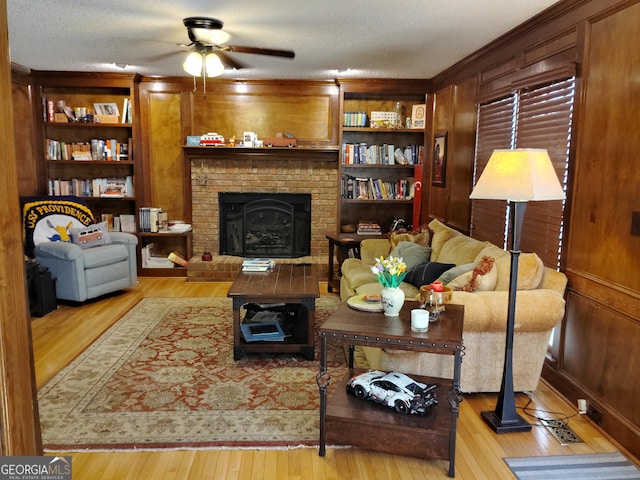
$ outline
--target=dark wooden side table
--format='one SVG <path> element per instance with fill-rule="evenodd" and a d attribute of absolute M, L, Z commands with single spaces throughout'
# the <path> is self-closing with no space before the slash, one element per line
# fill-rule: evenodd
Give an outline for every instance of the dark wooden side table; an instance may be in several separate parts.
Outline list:
<path fill-rule="evenodd" d="M 340 234 L 330 234 L 326 235 L 328 242 L 328 291 L 332 293 L 334 289 L 339 292 L 340 288 L 340 280 L 339 276 L 341 267 L 345 259 L 351 255 L 356 258 L 360 258 L 360 245 L 362 240 L 372 238 L 377 239 L 389 237 L 385 234 L 381 235 L 363 235 L 342 233 Z M 338 263 L 338 268 L 337 277 L 334 271 L 334 258 L 336 258 Z"/>
<path fill-rule="evenodd" d="M 382 313 L 372 313 L 354 310 L 344 303 L 318 330 L 321 342 L 320 367 L 317 378 L 320 394 L 320 433 L 319 456 L 325 456 L 327 442 L 337 445 L 352 445 L 367 449 L 423 458 L 433 458 L 449 461 L 448 476 L 455 477 L 455 448 L 457 420 L 461 398 L 459 391 L 461 362 L 463 352 L 462 335 L 464 307 L 460 305 L 447 305 L 446 310 L 429 328 L 429 332 L 417 333 L 410 330 L 410 310 L 417 307 L 417 302 L 408 301 L 398 317 L 387 317 Z M 437 353 L 454 357 L 454 379 L 433 378 L 409 375 L 413 378 L 424 383 L 436 383 L 440 385 L 435 391 L 439 404 L 428 411 L 426 415 L 402 415 L 393 410 L 370 401 L 358 399 L 346 392 L 346 383 L 354 375 L 363 370 L 353 369 L 353 349 L 354 345 L 389 348 L 400 350 Z M 349 372 L 330 400 L 326 399 L 329 376 L 326 363 L 328 342 L 336 342 L 350 345 Z"/>
<path fill-rule="evenodd" d="M 232 284 L 227 294 L 233 301 L 233 317 L 234 359 L 237 360 L 247 353 L 302 353 L 308 360 L 313 360 L 315 356 L 314 333 L 315 311 L 315 299 L 320 296 L 317 274 L 314 265 L 302 264 L 276 264 L 273 270 L 266 272 L 241 272 Z M 256 342 L 247 342 L 242 338 L 240 326 L 241 322 L 241 310 L 242 306 L 249 303 L 254 303 L 260 305 L 285 304 L 300 307 L 296 325 L 290 335 L 281 342 L 260 341 Z"/>

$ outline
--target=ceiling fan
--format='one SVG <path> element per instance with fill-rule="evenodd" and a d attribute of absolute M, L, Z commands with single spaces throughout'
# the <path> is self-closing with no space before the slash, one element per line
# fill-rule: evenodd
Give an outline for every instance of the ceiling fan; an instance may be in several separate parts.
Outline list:
<path fill-rule="evenodd" d="M 224 23 L 220 20 L 208 17 L 188 17 L 183 19 L 183 23 L 187 29 L 188 36 L 191 42 L 187 47 L 191 48 L 193 52 L 200 55 L 200 67 L 215 69 L 211 73 L 219 72 L 218 75 L 223 74 L 220 65 L 235 69 L 243 68 L 245 66 L 227 54 L 230 53 L 244 53 L 273 56 L 293 59 L 295 55 L 294 51 L 225 44 L 229 36 L 223 29 Z M 210 54 L 217 56 L 219 60 L 210 59 L 215 63 L 210 66 L 205 62 Z M 196 71 L 197 64 L 188 74 Z M 192 57 L 195 63 L 197 55 Z M 207 76 L 216 76 L 211 74 Z"/>

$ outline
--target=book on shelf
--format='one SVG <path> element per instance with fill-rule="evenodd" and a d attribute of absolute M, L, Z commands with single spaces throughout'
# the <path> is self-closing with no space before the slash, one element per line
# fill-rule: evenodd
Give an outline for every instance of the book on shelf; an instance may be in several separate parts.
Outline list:
<path fill-rule="evenodd" d="M 253 322 L 253 318 L 251 323 L 245 322 L 240 324 L 241 334 L 246 342 L 263 341 L 284 341 L 286 336 L 278 320 Z"/>
<path fill-rule="evenodd" d="M 177 265 L 184 267 L 188 266 L 188 261 L 183 256 L 176 252 L 170 252 L 170 253 L 167 258 L 171 261 Z"/>
<path fill-rule="evenodd" d="M 122 214 L 119 216 L 120 222 L 120 228 L 122 232 L 132 233 L 136 233 L 136 228 L 135 215 L 131 214 Z"/>

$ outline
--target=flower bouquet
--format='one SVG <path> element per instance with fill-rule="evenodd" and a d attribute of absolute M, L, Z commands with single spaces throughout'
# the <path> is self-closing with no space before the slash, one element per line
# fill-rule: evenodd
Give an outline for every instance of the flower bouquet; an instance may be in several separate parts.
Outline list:
<path fill-rule="evenodd" d="M 380 257 L 372 268 L 372 272 L 375 274 L 378 281 L 383 287 L 380 293 L 380 298 L 385 316 L 397 316 L 402 308 L 405 299 L 405 295 L 403 291 L 399 286 L 407 274 L 407 267 L 402 258 L 390 256 L 386 259 Z"/>
<path fill-rule="evenodd" d="M 395 257 L 391 256 L 386 259 L 379 258 L 374 266 L 371 267 L 372 272 L 376 275 L 377 279 L 384 287 L 391 288 L 398 288 L 405 277 L 407 273 L 407 266 L 403 261 L 402 257 Z"/>

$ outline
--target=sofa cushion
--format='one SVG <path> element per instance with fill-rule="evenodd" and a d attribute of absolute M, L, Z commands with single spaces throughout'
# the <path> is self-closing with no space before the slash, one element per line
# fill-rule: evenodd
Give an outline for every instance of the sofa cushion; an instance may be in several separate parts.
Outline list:
<path fill-rule="evenodd" d="M 423 263 L 428 262 L 431 254 L 431 248 L 420 244 L 408 241 L 402 241 L 390 252 L 390 256 L 398 258 L 402 258 L 407 267 L 407 271 L 413 269 Z"/>
<path fill-rule="evenodd" d="M 541 259 L 534 253 L 521 253 L 519 256 L 517 290 L 528 290 L 538 288 L 543 278 L 545 268 Z M 482 250 L 479 256 L 489 255 L 495 259 L 497 270 L 497 283 L 494 290 L 509 290 L 509 285 L 511 256 L 510 252 L 501 249 L 491 244 L 490 246 Z"/>
<path fill-rule="evenodd" d="M 429 225 L 433 231 L 432 249 L 431 260 L 443 263 L 453 263 L 456 265 L 466 264 L 474 261 L 481 250 L 491 243 L 472 239 L 434 219 Z"/>
<path fill-rule="evenodd" d="M 456 278 L 447 285 L 453 290 L 460 290 L 469 292 L 480 291 L 492 291 L 496 288 L 498 274 L 494 259 L 485 255 L 476 265 L 473 270 L 466 273 Z"/>
<path fill-rule="evenodd" d="M 371 272 L 371 265 L 366 264 L 359 259 L 355 258 L 347 258 L 343 263 L 341 269 L 342 275 L 344 278 L 348 278 L 351 288 L 355 289 L 364 284 L 373 282 L 377 282 L 376 276 Z"/>
<path fill-rule="evenodd" d="M 418 265 L 414 268 L 408 271 L 404 281 L 409 283 L 419 288 L 424 285 L 429 285 L 439 278 L 445 271 L 449 270 L 455 266 L 454 264 L 448 264 L 428 261 L 430 262 L 425 262 Z"/>
<path fill-rule="evenodd" d="M 114 244 L 85 250 L 83 257 L 83 263 L 85 270 L 90 269 L 103 267 L 128 260 L 129 256 L 127 248 L 123 245 L 116 245 Z"/>

